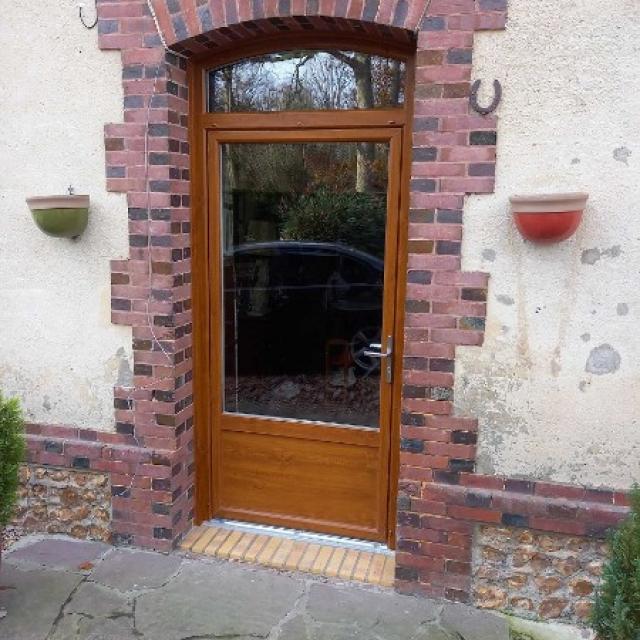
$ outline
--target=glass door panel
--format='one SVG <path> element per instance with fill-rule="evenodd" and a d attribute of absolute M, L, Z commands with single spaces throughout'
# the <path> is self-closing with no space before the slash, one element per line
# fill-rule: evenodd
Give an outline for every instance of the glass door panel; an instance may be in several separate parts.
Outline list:
<path fill-rule="evenodd" d="M 379 428 L 381 376 L 387 369 L 378 352 L 387 348 L 383 332 L 383 305 L 389 142 L 228 142 L 220 145 L 223 342 L 223 408 L 226 413 Z"/>

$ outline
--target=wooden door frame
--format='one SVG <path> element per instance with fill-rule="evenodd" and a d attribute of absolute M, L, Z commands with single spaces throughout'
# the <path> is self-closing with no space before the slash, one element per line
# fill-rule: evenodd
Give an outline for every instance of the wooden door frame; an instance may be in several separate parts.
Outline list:
<path fill-rule="evenodd" d="M 387 545 L 394 549 L 396 538 L 396 520 L 399 467 L 405 307 L 407 272 L 409 188 L 411 166 L 413 99 L 415 68 L 411 48 L 373 42 L 366 38 L 343 37 L 337 34 L 320 38 L 315 34 L 311 44 L 306 33 L 285 38 L 268 38 L 191 61 L 188 68 L 188 80 L 190 89 L 191 203 L 192 210 L 191 229 L 192 263 L 194 425 L 195 503 L 194 521 L 198 524 L 211 517 L 213 505 L 213 484 L 214 466 L 211 423 L 213 418 L 209 392 L 215 382 L 212 376 L 210 321 L 212 281 L 209 265 L 211 261 L 209 201 L 206 155 L 208 130 L 306 129 L 337 128 L 397 128 L 401 129 L 401 147 L 397 246 L 393 376 L 394 382 L 391 392 L 391 419 L 389 435 L 389 458 L 387 514 Z M 369 52 L 400 58 L 406 61 L 405 98 L 404 108 L 366 111 L 359 110 L 270 113 L 207 113 L 205 101 L 205 70 L 249 56 L 280 50 L 304 48 L 324 49 L 332 47 Z"/>

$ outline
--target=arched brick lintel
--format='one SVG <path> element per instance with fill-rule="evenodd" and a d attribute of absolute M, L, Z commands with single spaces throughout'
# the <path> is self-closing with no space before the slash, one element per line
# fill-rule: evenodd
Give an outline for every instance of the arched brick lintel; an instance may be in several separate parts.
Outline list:
<path fill-rule="evenodd" d="M 462 217 L 465 194 L 493 192 L 496 132 L 495 117 L 474 115 L 468 104 L 474 31 L 505 26 L 505 0 L 209 0 L 153 0 L 153 5 L 164 40 L 179 56 L 166 54 L 145 0 L 104 0 L 99 3 L 99 41 L 101 48 L 122 50 L 125 122 L 105 126 L 108 190 L 126 193 L 129 210 L 130 258 L 112 262 L 112 321 L 133 327 L 134 386 L 115 390 L 117 432 L 143 462 L 114 465 L 121 490 L 114 494 L 112 527 L 117 540 L 164 549 L 178 543 L 193 521 L 194 474 L 190 223 L 187 58 L 274 34 L 283 36 L 292 31 L 315 33 L 335 30 L 413 43 L 417 44 L 410 213 L 403 412 L 402 416 L 398 521 L 397 585 L 400 590 L 464 600 L 469 598 L 472 517 L 442 488 L 460 484 L 474 471 L 476 428 L 474 419 L 452 416 L 455 346 L 482 344 L 488 274 L 461 272 Z"/>

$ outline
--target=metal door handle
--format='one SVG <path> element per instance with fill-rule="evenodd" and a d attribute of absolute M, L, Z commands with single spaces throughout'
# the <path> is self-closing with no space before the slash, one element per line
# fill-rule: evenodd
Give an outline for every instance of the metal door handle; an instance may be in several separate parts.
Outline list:
<path fill-rule="evenodd" d="M 378 343 L 372 343 L 369 345 L 370 349 L 363 351 L 363 355 L 367 357 L 381 359 L 386 359 L 385 366 L 385 376 L 388 383 L 392 383 L 393 361 L 392 355 L 393 353 L 393 340 L 391 336 L 388 336 L 386 342 L 386 351 L 382 352 L 382 344 Z"/>

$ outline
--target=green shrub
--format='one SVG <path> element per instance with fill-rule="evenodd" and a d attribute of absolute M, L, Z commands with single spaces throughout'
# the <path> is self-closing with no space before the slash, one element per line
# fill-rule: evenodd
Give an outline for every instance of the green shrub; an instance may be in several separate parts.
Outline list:
<path fill-rule="evenodd" d="M 603 581 L 597 593 L 591 617 L 591 627 L 597 632 L 599 640 L 640 640 L 640 488 L 636 484 L 631 493 L 631 514 L 614 533 L 610 542 L 610 556 L 604 568 Z"/>
<path fill-rule="evenodd" d="M 25 445 L 23 433 L 24 423 L 18 399 L 14 398 L 5 400 L 0 393 L 0 530 L 4 527 L 10 520 L 16 500 L 18 484 L 18 471 L 24 455 Z"/>
<path fill-rule="evenodd" d="M 384 194 L 370 193 L 336 192 L 323 187 L 307 195 L 301 195 L 296 200 L 282 205 L 281 211 L 282 223 L 282 235 L 284 239 L 292 240 L 340 243 L 354 247 L 375 256 L 382 258 L 384 254 L 384 239 L 386 215 L 386 200 Z"/>

